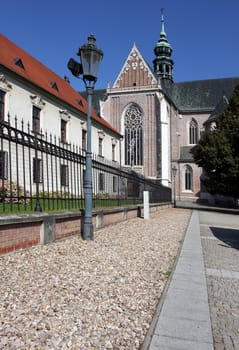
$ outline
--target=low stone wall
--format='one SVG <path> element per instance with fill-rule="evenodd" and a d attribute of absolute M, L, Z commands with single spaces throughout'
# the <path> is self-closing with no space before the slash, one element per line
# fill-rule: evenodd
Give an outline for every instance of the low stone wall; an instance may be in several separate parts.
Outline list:
<path fill-rule="evenodd" d="M 40 236 L 41 222 L 24 222 L 15 223 L 11 224 L 11 220 L 7 223 L 0 226 L 0 254 L 9 252 L 9 251 L 26 248 L 32 246 L 40 244 Z"/>
<path fill-rule="evenodd" d="M 66 212 L 62 213 L 52 214 L 40 213 L 38 214 L 2 216 L 0 218 L 0 255 L 14 250 L 23 249 L 41 244 L 45 244 L 74 235 L 81 234 L 83 226 L 83 222 L 84 218 L 80 212 Z M 143 206 L 135 206 L 128 208 L 118 208 L 95 211 L 93 213 L 93 225 L 95 230 L 126 220 L 141 216 L 143 217 Z M 159 203 L 150 206 L 150 212 L 155 212 L 167 207 L 171 207 L 171 203 Z"/>

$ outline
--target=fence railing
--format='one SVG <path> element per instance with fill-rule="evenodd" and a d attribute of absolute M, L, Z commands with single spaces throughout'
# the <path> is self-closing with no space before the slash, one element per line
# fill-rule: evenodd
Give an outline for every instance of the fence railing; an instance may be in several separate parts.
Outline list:
<path fill-rule="evenodd" d="M 67 210 L 84 209 L 84 193 L 83 186 L 86 162 L 85 151 L 78 146 L 70 144 L 63 143 L 51 134 L 41 132 L 37 134 L 31 132 L 29 124 L 24 125 L 24 121 L 19 122 L 16 117 L 12 126 L 9 117 L 7 122 L 0 121 L 0 213 Z M 144 190 L 150 191 L 150 202 L 171 202 L 171 190 L 155 181 L 150 180 L 131 170 L 122 169 L 119 163 L 104 159 L 92 153 L 93 207 L 97 208 L 123 206 L 142 202 Z"/>

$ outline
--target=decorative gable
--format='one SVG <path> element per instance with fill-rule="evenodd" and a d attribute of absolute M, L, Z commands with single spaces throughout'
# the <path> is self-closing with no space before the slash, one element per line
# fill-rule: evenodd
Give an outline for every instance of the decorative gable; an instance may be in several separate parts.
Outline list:
<path fill-rule="evenodd" d="M 157 84 L 157 80 L 148 65 L 145 61 L 137 48 L 135 44 L 134 44 L 130 52 L 128 57 L 125 62 L 114 84 L 113 83 L 113 88 L 123 88 L 136 87 L 153 85 Z"/>

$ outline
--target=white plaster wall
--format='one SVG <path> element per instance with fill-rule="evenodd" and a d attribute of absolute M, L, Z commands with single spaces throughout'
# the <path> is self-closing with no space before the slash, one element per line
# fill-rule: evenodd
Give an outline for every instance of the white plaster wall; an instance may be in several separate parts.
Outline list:
<path fill-rule="evenodd" d="M 160 100 L 161 116 L 161 161 L 162 181 L 161 181 L 163 185 L 168 186 L 169 174 L 169 146 L 170 140 L 169 129 L 170 131 L 169 119 L 166 100 L 164 98 Z"/>
<path fill-rule="evenodd" d="M 41 92 L 36 89 L 31 89 L 21 83 L 22 82 L 15 81 L 9 77 L 6 77 L 12 87 L 6 94 L 6 98 L 7 102 L 6 107 L 7 108 L 6 113 L 9 112 L 12 126 L 17 115 L 18 120 L 18 126 L 21 127 L 21 122 L 22 118 L 26 129 L 28 123 L 30 123 L 30 132 L 32 129 L 32 108 L 33 104 L 31 96 L 36 95 L 42 98 L 44 105 L 41 109 L 41 120 L 40 125 L 44 134 L 47 130 L 48 135 L 52 134 L 57 140 L 60 138 L 61 118 L 61 111 L 65 111 L 67 113 L 63 117 L 67 122 L 67 142 L 73 144 L 80 146 L 82 145 L 82 127 L 86 128 L 86 116 L 80 114 L 80 112 L 75 112 L 59 101 L 55 99 L 50 99 Z M 98 154 L 98 140 L 99 138 L 98 131 L 103 129 L 104 136 L 103 143 L 103 157 L 112 161 L 112 139 L 120 138 L 99 125 L 94 124 L 92 119 L 92 153 Z M 115 147 L 115 160 L 119 162 L 119 140 Z"/>
<path fill-rule="evenodd" d="M 32 130 L 32 113 L 33 99 L 30 97 L 37 95 L 43 102 L 41 110 L 41 126 L 44 139 L 47 130 L 47 140 L 50 141 L 50 135 L 55 136 L 58 144 L 61 130 L 61 117 L 67 121 L 67 142 L 79 147 L 82 145 L 82 128 L 86 129 L 86 115 L 82 115 L 69 106 L 48 95 L 34 87 L 30 87 L 4 74 L 9 87 L 6 91 L 5 115 L 10 114 L 10 122 L 11 126 L 15 126 L 15 116 L 18 120 L 17 129 L 22 129 L 22 118 L 24 121 L 24 131 L 27 132 L 27 125 L 30 124 L 30 134 Z M 11 180 L 10 177 L 10 171 L 8 171 L 8 180 L 17 181 L 17 161 L 19 170 L 18 177 L 19 184 L 30 190 L 30 178 L 28 169 L 31 168 L 31 176 L 33 176 L 33 158 L 36 156 L 34 150 L 29 151 L 27 147 L 25 149 L 25 162 L 23 162 L 22 153 L 24 149 L 20 146 L 12 143 L 9 149 L 9 142 L 4 142 L 3 148 L 8 154 L 8 166 L 10 165 L 10 161 L 9 157 L 11 156 Z M 115 161 L 119 162 L 119 136 L 110 131 L 99 124 L 96 124 L 92 119 L 92 152 L 98 156 L 99 132 L 104 135 L 103 142 L 103 158 L 112 162 L 112 143 L 115 143 Z M 62 160 L 58 159 L 53 171 L 48 180 L 49 191 L 52 192 L 57 188 L 56 184 L 58 180 L 58 189 L 59 191 L 60 173 L 60 164 L 68 164 Z M 44 189 L 42 184 L 39 184 L 39 191 L 47 191 L 47 166 L 46 155 L 39 152 L 37 157 L 43 160 L 43 165 Z M 75 179 L 71 177 L 67 190 L 73 194 L 74 188 Z M 108 192 L 113 191 L 113 178 L 108 180 Z M 78 169 L 78 174 L 82 172 L 80 178 L 83 179 L 83 166 L 82 169 Z M 33 194 L 35 191 L 35 183 L 32 187 Z M 55 138 L 53 138 L 53 143 L 55 143 Z M 48 163 L 49 170 L 51 165 Z"/>

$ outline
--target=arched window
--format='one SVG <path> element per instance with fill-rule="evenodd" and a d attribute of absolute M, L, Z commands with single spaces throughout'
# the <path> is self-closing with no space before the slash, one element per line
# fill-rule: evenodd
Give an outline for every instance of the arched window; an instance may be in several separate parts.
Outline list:
<path fill-rule="evenodd" d="M 196 144 L 198 141 L 198 126 L 197 122 L 193 119 L 192 119 L 189 126 L 189 144 Z"/>
<path fill-rule="evenodd" d="M 185 169 L 185 190 L 191 190 L 192 192 L 193 188 L 193 172 L 191 167 L 190 166 L 186 166 Z"/>
<path fill-rule="evenodd" d="M 139 165 L 143 165 L 143 141 L 142 137 L 143 137 L 142 127 L 143 123 L 142 118 L 142 112 L 136 104 L 132 104 L 126 111 L 124 119 L 125 137 L 125 164 L 130 166 Z"/>

